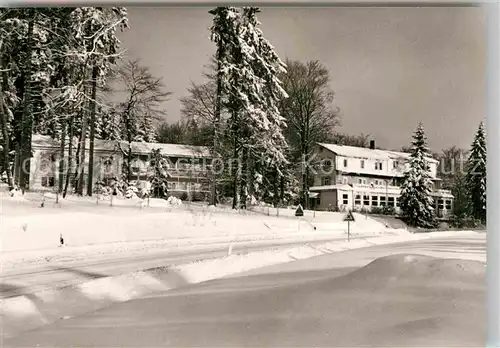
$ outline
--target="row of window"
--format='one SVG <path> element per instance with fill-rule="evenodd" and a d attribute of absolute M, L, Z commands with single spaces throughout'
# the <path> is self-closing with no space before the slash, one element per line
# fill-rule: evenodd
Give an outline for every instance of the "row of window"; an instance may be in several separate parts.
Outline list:
<path fill-rule="evenodd" d="M 399 207 L 399 197 L 395 197 L 391 196 L 387 197 L 386 196 L 368 195 L 363 195 L 359 194 L 355 196 L 354 204 L 357 206 L 384 206 L 387 204 L 388 206 L 395 207 L 393 206 Z M 349 204 L 348 200 L 350 195 L 344 193 L 342 198 L 344 206 Z"/>
<path fill-rule="evenodd" d="M 200 183 L 179 182 L 178 182 L 172 182 L 168 183 L 168 184 L 171 190 L 179 189 L 182 190 L 190 189 L 197 190 L 201 190 L 202 188 L 202 184 Z"/>
<path fill-rule="evenodd" d="M 355 196 L 354 204 L 357 206 L 385 206 L 387 205 L 393 207 L 399 207 L 400 198 L 391 196 L 381 196 L 371 195 L 373 196 L 359 194 Z M 452 208 L 452 204 L 451 200 L 438 199 L 438 209 L 441 210 L 445 209 L 450 211 Z M 349 194 L 343 194 L 342 199 L 344 205 L 349 205 Z"/>
<path fill-rule="evenodd" d="M 387 182 L 387 184 L 392 186 L 396 186 L 396 182 L 393 180 L 387 181 L 380 179 L 376 179 L 373 181 L 374 185 L 386 185 Z M 331 177 L 323 177 L 322 180 L 322 185 L 325 186 L 331 185 Z M 367 179 L 362 178 L 358 178 L 358 184 L 365 184 L 365 186 L 368 182 Z M 348 184 L 349 182 L 348 178 L 343 176 L 342 181 L 343 184 Z"/>
<path fill-rule="evenodd" d="M 374 163 L 374 166 L 375 170 L 383 170 L 383 163 L 379 161 L 378 161 Z M 360 160 L 360 165 L 361 169 L 364 169 L 365 167 L 365 160 Z M 399 162 L 397 161 L 393 161 L 393 168 L 395 169 L 399 166 Z M 343 163 L 345 168 L 348 167 L 348 159 L 344 159 Z"/>
<path fill-rule="evenodd" d="M 374 185 L 386 185 L 397 186 L 395 180 L 390 180 L 388 181 L 379 179 L 375 179 L 373 182 Z M 367 184 L 367 179 L 358 178 L 358 184 Z"/>

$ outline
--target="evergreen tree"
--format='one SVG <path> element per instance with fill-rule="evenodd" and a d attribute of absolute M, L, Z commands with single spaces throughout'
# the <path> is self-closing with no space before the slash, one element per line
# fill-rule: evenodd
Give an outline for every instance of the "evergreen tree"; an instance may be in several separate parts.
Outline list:
<path fill-rule="evenodd" d="M 255 89 L 256 83 L 256 78 L 250 66 L 251 50 L 243 39 L 242 34 L 243 25 L 241 11 L 233 7 L 217 7 L 209 12 L 213 16 L 213 24 L 211 28 L 211 40 L 217 44 L 216 58 L 217 68 L 217 79 L 214 121 L 214 131 L 213 158 L 216 160 L 221 158 L 220 133 L 222 129 L 226 130 L 225 139 L 232 148 L 230 160 L 232 164 L 231 173 L 233 204 L 233 209 L 238 208 L 239 194 L 238 189 L 240 185 L 241 144 L 240 140 L 243 135 L 243 114 L 249 110 L 252 103 L 258 96 Z M 211 204 L 215 203 L 217 177 L 213 171 L 212 184 L 212 193 Z M 228 116 L 227 121 L 222 118 L 223 114 Z M 226 125 L 221 125 L 225 121 Z"/>
<path fill-rule="evenodd" d="M 149 164 L 150 170 L 149 181 L 151 184 L 151 196 L 159 198 L 166 198 L 168 191 L 168 174 L 166 166 L 160 151 L 160 149 L 153 149 L 150 156 L 151 156 Z"/>
<path fill-rule="evenodd" d="M 482 221 L 486 221 L 486 144 L 484 124 L 481 122 L 478 129 L 471 147 L 470 154 L 469 154 L 466 178 L 467 191 L 469 200 L 469 212 L 473 217 Z"/>
<path fill-rule="evenodd" d="M 278 177 L 282 176 L 281 170 L 287 162 L 284 152 L 287 146 L 283 131 L 286 126 L 285 119 L 281 115 L 278 106 L 281 101 L 287 98 L 287 94 L 283 88 L 279 77 L 286 72 L 286 67 L 277 54 L 273 46 L 264 36 L 262 31 L 259 27 L 260 23 L 255 15 L 261 11 L 255 7 L 244 7 L 243 11 L 241 36 L 251 50 L 250 67 L 256 77 L 254 88 L 258 91 L 258 96 L 245 116 L 246 139 L 242 140 L 242 147 L 244 151 L 243 165 L 249 165 L 243 172 L 243 179 L 240 191 L 242 207 L 245 207 L 247 193 L 252 191 L 260 185 L 255 186 L 253 182 L 257 177 L 258 181 L 266 171 L 276 172 Z M 260 164 L 257 169 L 257 161 Z"/>
<path fill-rule="evenodd" d="M 2 117 L 2 133 L 5 138 L 5 132 L 9 141 L 9 148 L 14 148 L 16 154 L 14 179 L 23 189 L 28 187 L 29 174 L 21 170 L 20 164 L 28 160 L 31 155 L 31 135 L 36 133 L 48 135 L 60 141 L 60 158 L 63 165 L 67 138 L 70 142 L 68 157 L 72 151 L 72 144 L 76 136 L 87 136 L 86 123 L 87 103 L 90 107 L 90 130 L 91 142 L 95 115 L 96 88 L 105 84 L 110 64 L 120 55 L 117 50 L 119 42 L 116 38 L 115 29 L 126 22 L 126 11 L 122 8 L 77 7 L 73 8 L 37 7 L 0 9 L 0 31 L 2 35 L 0 50 L 2 78 L 2 97 L 6 115 L 11 117 Z M 61 164 L 59 186 L 60 190 L 64 169 Z M 76 152 L 83 158 L 83 150 Z M 67 169 L 69 174 L 71 164 Z"/>
<path fill-rule="evenodd" d="M 122 140 L 121 135 L 122 132 L 120 128 L 120 116 L 113 108 L 104 106 L 99 108 L 99 110 L 96 127 L 96 136 L 98 139 L 111 140 Z"/>
<path fill-rule="evenodd" d="M 403 219 L 411 226 L 429 228 L 435 226 L 436 219 L 433 204 L 433 199 L 431 195 L 432 189 L 432 182 L 430 172 L 430 167 L 426 159 L 430 157 L 430 152 L 427 146 L 427 141 L 422 124 L 420 122 L 413 136 L 412 146 L 409 158 L 408 169 L 405 171 L 401 188 L 400 206 Z"/>
<path fill-rule="evenodd" d="M 214 154 L 218 156 L 223 152 L 219 145 L 219 131 L 224 130 L 225 140 L 232 148 L 231 160 L 232 172 L 233 208 L 245 207 L 246 197 L 253 187 L 252 182 L 259 175 L 255 171 L 255 163 L 261 160 L 266 164 L 272 163 L 276 166 L 287 162 L 282 151 L 286 146 L 282 132 L 285 120 L 280 116 L 277 104 L 286 95 L 277 76 L 285 71 L 283 62 L 279 59 L 272 46 L 263 36 L 256 17 L 258 9 L 253 7 L 238 9 L 231 7 L 218 7 L 210 12 L 214 17 L 212 29 L 212 39 L 217 45 L 216 61 L 217 67 L 217 80 L 214 119 Z M 222 119 L 223 114 L 228 116 L 227 121 Z M 225 121 L 225 125 L 220 124 Z"/>

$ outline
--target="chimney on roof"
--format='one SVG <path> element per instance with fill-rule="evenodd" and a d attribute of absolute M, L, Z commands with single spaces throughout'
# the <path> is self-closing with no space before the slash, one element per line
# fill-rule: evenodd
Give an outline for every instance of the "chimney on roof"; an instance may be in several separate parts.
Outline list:
<path fill-rule="evenodd" d="M 370 140 L 370 149 L 375 149 L 375 140 Z"/>

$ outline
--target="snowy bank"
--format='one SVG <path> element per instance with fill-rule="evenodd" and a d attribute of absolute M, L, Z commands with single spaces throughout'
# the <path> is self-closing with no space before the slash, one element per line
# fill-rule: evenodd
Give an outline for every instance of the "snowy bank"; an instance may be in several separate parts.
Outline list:
<path fill-rule="evenodd" d="M 420 240 L 443 236 L 443 233 L 427 233 L 429 234 L 375 237 L 364 240 L 345 242 L 332 242 L 317 246 L 304 246 L 278 251 L 267 251 L 255 252 L 244 255 L 233 255 L 220 259 L 200 261 L 168 268 L 159 268 L 93 280 L 74 286 L 58 289 L 47 290 L 27 296 L 19 296 L 2 300 L 0 306 L 0 314 L 4 319 L 3 330 L 5 337 L 13 336 L 23 330 L 33 329 L 58 320 L 79 315 L 105 307 L 114 303 L 126 301 L 173 289 L 177 287 L 220 278 L 262 267 L 304 259 L 335 252 L 356 249 L 376 245 L 390 244 L 412 240 Z M 464 237 L 475 235 L 475 232 L 465 231 L 454 232 L 453 236 Z"/>
<path fill-rule="evenodd" d="M 3 252 L 2 258 L 12 252 L 22 252 L 42 250 L 51 250 L 55 253 L 59 253 L 60 240 L 62 236 L 65 246 L 74 247 L 103 244 L 161 240 L 167 240 L 173 243 L 190 240 L 193 244 L 204 239 L 227 242 L 245 240 L 277 240 L 285 238 L 340 238 L 347 235 L 347 223 L 343 221 L 344 213 L 320 213 L 314 218 L 281 217 L 252 214 L 228 213 L 219 208 L 212 208 L 193 205 L 179 205 L 177 201 L 172 201 L 149 199 L 149 205 L 164 209 L 140 208 L 144 201 L 133 199 L 115 199 L 116 207 L 110 207 L 109 203 L 101 202 L 98 205 L 96 197 L 91 201 L 84 197 L 69 197 L 60 204 L 68 205 L 73 198 L 79 203 L 84 202 L 91 204 L 84 207 L 75 206 L 68 210 L 52 207 L 47 204 L 44 208 L 22 207 L 29 214 L 2 214 L 2 228 L 0 232 L 0 247 Z M 383 223 L 359 214 L 354 214 L 356 221 L 350 224 L 350 232 L 352 236 L 369 236 L 378 235 L 389 231 Z M 9 209 L 17 210 L 17 204 L 4 197 L 2 203 L 10 204 Z M 123 203 L 136 205 L 138 209 L 130 209 L 119 207 Z"/>

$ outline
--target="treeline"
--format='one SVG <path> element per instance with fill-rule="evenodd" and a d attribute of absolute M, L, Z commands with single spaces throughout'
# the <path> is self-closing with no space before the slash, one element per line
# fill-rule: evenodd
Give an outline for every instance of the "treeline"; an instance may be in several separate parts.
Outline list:
<path fill-rule="evenodd" d="M 245 208 L 250 198 L 275 204 L 301 203 L 307 208 L 308 188 L 312 183 L 310 163 L 315 143 L 322 142 L 368 147 L 369 135 L 347 135 L 335 131 L 341 123 L 341 112 L 336 103 L 327 68 L 317 60 L 302 62 L 289 59 L 282 61 L 260 28 L 257 7 L 217 7 L 208 12 L 212 17 L 210 36 L 216 52 L 205 68 L 204 81 L 200 83 L 191 82 L 185 96 L 181 97 L 181 122 L 174 124 L 164 123 L 164 103 L 172 97 L 161 79 L 154 76 L 138 61 L 121 62 L 122 51 L 117 32 L 128 28 L 127 11 L 121 7 L 82 7 L 46 8 L 0 8 L 0 138 L 1 142 L 0 171 L 11 189 L 15 185 L 25 191 L 29 183 L 32 134 L 48 135 L 60 142 L 58 190 L 66 195 L 71 177 L 76 193 L 83 195 L 86 181 L 87 196 L 93 193 L 94 139 L 123 140 L 130 145 L 122 149 L 126 159 L 123 170 L 125 183 L 131 183 L 132 141 L 155 141 L 209 146 L 214 157 L 211 180 L 211 203 L 215 204 L 225 197 L 231 197 L 233 208 Z M 461 177 L 440 172 L 445 187 L 450 187 L 457 197 L 456 212 L 472 196 L 461 196 L 466 181 L 468 190 L 480 192 L 485 183 L 474 177 Z M 89 145 L 88 177 L 84 175 L 87 141 Z M 454 159 L 456 149 L 439 155 Z M 479 193 L 474 193 L 476 207 L 480 205 Z M 480 150 L 473 150 L 474 157 L 481 157 Z M 222 164 L 222 170 L 214 170 Z"/>
<path fill-rule="evenodd" d="M 484 224 L 486 221 L 486 159 L 487 155 L 486 140 L 486 134 L 483 122 L 481 123 L 474 137 L 473 142 L 468 150 L 458 148 L 454 146 L 444 150 L 440 153 L 434 154 L 434 158 L 438 159 L 440 163 L 438 170 L 438 175 L 442 180 L 442 188 L 451 190 L 454 197 L 453 215 L 455 224 L 461 226 L 471 219 L 477 220 Z"/>
<path fill-rule="evenodd" d="M 101 139 L 135 141 L 155 141 L 156 123 L 164 114 L 162 104 L 170 96 L 161 79 L 155 77 L 137 61 L 121 63 L 122 53 L 118 32 L 128 28 L 127 11 L 121 7 L 38 7 L 34 8 L 0 8 L 0 119 L 2 148 L 1 169 L 10 188 L 17 186 L 23 191 L 28 188 L 30 175 L 31 139 L 32 134 L 47 135 L 60 141 L 59 162 L 59 190 L 66 195 L 71 177 L 74 181 L 72 185 L 78 194 L 83 194 L 85 179 L 87 183 L 87 194 L 92 195 L 93 190 L 92 173 L 94 165 L 94 139 Z M 88 177 L 83 176 L 86 153 L 85 143 L 89 143 Z M 124 170 L 130 174 L 130 160 Z M 130 149 L 122 149 L 130 159 Z"/>
<path fill-rule="evenodd" d="M 339 110 L 334 104 L 334 94 L 329 84 L 328 70 L 318 61 L 299 62 L 291 60 L 281 61 L 270 42 L 264 37 L 257 19 L 258 8 L 218 7 L 209 12 L 213 17 L 213 25 L 210 29 L 211 38 L 216 47 L 216 52 L 205 73 L 205 83 L 191 84 L 187 96 L 182 98 L 183 124 L 157 126 L 166 112 L 161 108 L 171 95 L 160 78 L 155 77 L 137 61 L 121 63 L 122 53 L 118 32 L 128 28 L 127 11 L 120 7 L 36 8 L 0 9 L 0 77 L 1 152 L 0 169 L 10 188 L 17 186 L 24 191 L 29 185 L 32 134 L 48 135 L 60 142 L 59 161 L 59 190 L 66 194 L 71 180 L 77 194 L 82 194 L 93 195 L 94 139 L 123 140 L 129 143 L 128 148 L 122 148 L 126 159 L 124 168 L 125 180 L 130 181 L 131 141 L 179 142 L 210 145 L 216 160 L 235 163 L 219 176 L 212 177 L 212 201 L 216 203 L 216 196 L 233 196 L 233 207 L 244 206 L 250 195 L 277 202 L 299 196 L 302 200 L 307 195 L 308 167 L 300 168 L 297 163 L 307 163 L 314 143 L 335 137 L 334 128 L 341 123 Z M 88 155 L 89 160 L 86 178 L 84 167 Z M 344 136 L 338 141 L 352 141 Z M 86 155 L 86 143 L 91 144 Z"/>
<path fill-rule="evenodd" d="M 226 197 L 231 197 L 233 208 L 245 208 L 250 197 L 276 205 L 289 202 L 307 204 L 308 188 L 312 182 L 309 164 L 316 142 L 332 142 L 368 147 L 368 136 L 362 135 L 354 137 L 334 132 L 335 128 L 340 125 L 341 113 L 335 102 L 328 69 L 317 60 L 302 62 L 289 59 L 282 61 L 271 44 L 264 36 L 257 18 L 259 9 L 254 7 L 219 7 L 210 11 L 213 18 L 211 37 L 217 51 L 205 68 L 203 83 L 191 83 L 186 96 L 181 98 L 182 122 L 163 126 L 158 131 L 160 141 L 197 144 L 209 146 L 217 163 L 231 164 L 212 178 L 212 205 Z"/>
<path fill-rule="evenodd" d="M 469 151 L 453 147 L 444 150 L 440 153 L 432 154 L 427 146 L 427 139 L 422 124 L 418 126 L 414 134 L 411 146 L 403 149 L 410 153 L 409 168 L 404 175 L 401 191 L 401 205 L 402 217 L 412 226 L 428 228 L 437 227 L 437 216 L 435 209 L 435 202 L 432 197 L 433 187 L 429 164 L 424 158 L 432 156 L 439 161 L 437 169 L 437 177 L 442 180 L 440 188 L 450 190 L 454 198 L 451 222 L 455 227 L 477 227 L 486 223 L 486 139 L 484 124 L 481 122 L 475 135 L 474 140 Z"/>

